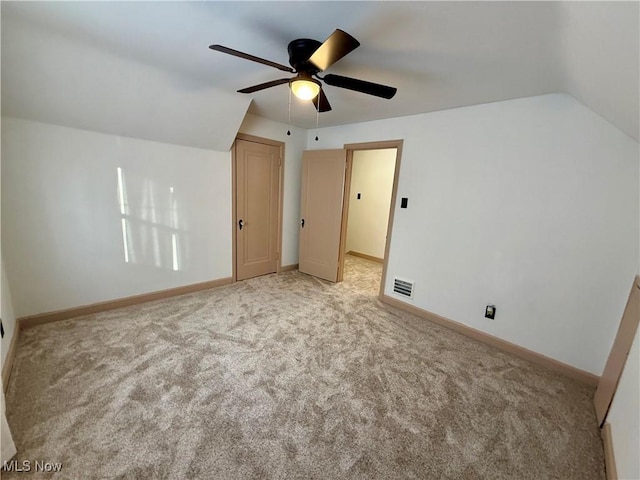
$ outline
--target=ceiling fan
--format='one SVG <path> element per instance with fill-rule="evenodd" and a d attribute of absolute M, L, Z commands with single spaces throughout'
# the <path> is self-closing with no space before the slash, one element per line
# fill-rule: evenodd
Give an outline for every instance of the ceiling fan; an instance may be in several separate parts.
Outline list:
<path fill-rule="evenodd" d="M 396 94 L 397 88 L 339 75 L 328 74 L 321 77 L 319 74 L 361 45 L 354 37 L 337 28 L 323 43 L 316 40 L 302 38 L 291 41 L 288 46 L 289 62 L 291 67 L 274 62 L 217 44 L 208 46 L 210 49 L 273 67 L 280 70 L 296 74 L 293 78 L 283 78 L 237 90 L 241 93 L 251 93 L 279 85 L 288 83 L 292 92 L 299 98 L 306 100 L 312 100 L 317 111 L 322 112 L 331 111 L 331 106 L 323 90 L 320 79 L 326 84 L 388 99 L 392 98 Z"/>

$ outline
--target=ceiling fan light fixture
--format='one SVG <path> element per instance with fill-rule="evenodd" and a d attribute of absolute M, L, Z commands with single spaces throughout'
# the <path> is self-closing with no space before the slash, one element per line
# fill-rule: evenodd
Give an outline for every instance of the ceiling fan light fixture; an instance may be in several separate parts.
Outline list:
<path fill-rule="evenodd" d="M 320 90 L 320 82 L 317 81 L 311 78 L 297 78 L 292 80 L 290 84 L 290 88 L 295 96 L 302 100 L 310 100 L 314 98 L 319 94 Z"/>

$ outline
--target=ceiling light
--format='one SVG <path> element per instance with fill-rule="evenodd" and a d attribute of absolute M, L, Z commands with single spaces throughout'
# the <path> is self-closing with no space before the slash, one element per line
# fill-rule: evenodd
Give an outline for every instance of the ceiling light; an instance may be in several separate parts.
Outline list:
<path fill-rule="evenodd" d="M 290 82 L 290 87 L 294 95 L 299 98 L 303 100 L 310 100 L 314 98 L 319 94 L 320 88 L 320 83 L 314 79 L 308 78 L 297 78 Z"/>

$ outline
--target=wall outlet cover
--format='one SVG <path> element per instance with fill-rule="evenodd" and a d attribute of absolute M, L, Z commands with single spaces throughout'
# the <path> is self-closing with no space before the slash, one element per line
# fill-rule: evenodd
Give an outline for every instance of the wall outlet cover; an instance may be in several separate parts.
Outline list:
<path fill-rule="evenodd" d="M 487 305 L 485 311 L 485 318 L 494 319 L 495 319 L 496 307 L 493 305 Z"/>

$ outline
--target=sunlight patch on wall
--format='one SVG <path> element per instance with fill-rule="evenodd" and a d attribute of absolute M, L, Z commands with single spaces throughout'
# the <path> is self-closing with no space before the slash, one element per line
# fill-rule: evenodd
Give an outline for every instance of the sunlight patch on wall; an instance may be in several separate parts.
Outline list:
<path fill-rule="evenodd" d="M 122 168 L 117 166 L 118 199 L 121 216 L 122 214 L 121 222 L 123 241 L 124 259 L 126 264 L 130 262 L 130 258 L 129 235 L 126 218 L 127 212 L 127 208 L 125 200 L 125 192 Z"/>
<path fill-rule="evenodd" d="M 147 177 L 126 176 L 123 168 L 117 166 L 118 203 L 121 220 L 122 238 L 125 262 L 135 264 L 147 264 L 161 269 L 180 270 L 180 237 L 182 233 L 179 228 L 178 205 L 174 187 L 161 186 L 155 181 Z"/>
<path fill-rule="evenodd" d="M 172 248 L 173 266 L 173 270 L 178 272 L 179 268 L 178 260 L 177 247 L 177 238 L 175 233 L 173 233 L 172 236 Z"/>
<path fill-rule="evenodd" d="M 177 207 L 176 200 L 174 194 L 174 187 L 169 187 L 170 197 L 169 224 L 172 229 L 177 229 Z M 178 250 L 177 237 L 176 233 L 172 233 L 172 266 L 174 271 L 178 271 L 179 267 Z"/>
<path fill-rule="evenodd" d="M 146 222 L 141 225 L 141 232 L 143 233 L 142 254 L 146 258 L 150 251 L 153 258 L 153 262 L 156 267 L 161 268 L 162 266 L 161 251 L 157 217 L 153 182 L 149 178 L 144 178 L 143 185 L 142 208 L 140 212 L 140 217 Z"/>
<path fill-rule="evenodd" d="M 126 263 L 129 263 L 129 255 L 128 236 L 127 227 L 125 218 L 121 218 L 122 228 L 123 239 L 124 253 L 124 258 Z"/>
<path fill-rule="evenodd" d="M 117 167 L 118 190 L 118 197 L 120 208 L 120 212 L 122 215 L 126 215 L 125 206 L 125 200 L 124 185 L 122 171 L 121 167 Z"/>

